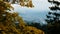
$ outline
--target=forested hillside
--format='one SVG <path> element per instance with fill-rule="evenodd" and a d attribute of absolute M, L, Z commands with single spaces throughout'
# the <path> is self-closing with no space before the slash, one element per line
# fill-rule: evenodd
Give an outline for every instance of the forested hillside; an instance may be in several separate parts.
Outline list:
<path fill-rule="evenodd" d="M 11 9 L 13 10 L 14 9 L 11 5 L 7 0 L 3 1 L 5 0 L 0 0 L 0 34 L 44 34 L 44 31 L 43 31 L 31 26 L 27 26 L 27 24 L 25 24 L 21 16 L 17 15 L 19 14 L 15 12 L 13 13 L 8 12 L 12 10 Z M 29 7 L 31 7 L 30 4 Z M 28 6 L 27 5 L 27 7 L 28 7 Z"/>

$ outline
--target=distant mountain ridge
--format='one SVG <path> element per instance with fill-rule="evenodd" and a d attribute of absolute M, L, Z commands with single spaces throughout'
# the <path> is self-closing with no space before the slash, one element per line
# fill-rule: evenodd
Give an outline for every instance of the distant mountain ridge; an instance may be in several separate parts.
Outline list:
<path fill-rule="evenodd" d="M 23 21 L 35 22 L 43 24 L 48 24 L 43 20 L 46 18 L 46 14 L 49 12 L 45 12 L 43 11 L 39 13 L 40 12 L 33 12 L 32 10 L 32 13 L 28 12 L 29 13 L 20 13 L 20 16 L 23 16 L 21 17 L 25 20 Z"/>

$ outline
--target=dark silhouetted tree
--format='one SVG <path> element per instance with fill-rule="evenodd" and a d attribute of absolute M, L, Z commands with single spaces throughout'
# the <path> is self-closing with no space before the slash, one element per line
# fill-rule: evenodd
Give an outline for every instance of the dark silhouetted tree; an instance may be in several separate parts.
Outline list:
<path fill-rule="evenodd" d="M 47 26 L 48 30 L 47 29 L 48 33 L 49 34 L 55 34 L 59 33 L 60 34 L 60 28 L 59 30 L 60 26 L 60 11 L 59 13 L 60 9 L 59 5 L 60 7 L 60 2 L 56 0 L 48 0 L 49 3 L 54 4 L 54 6 L 48 8 L 51 10 L 48 14 L 47 16 L 46 14 L 47 18 L 46 20 L 48 24 L 48 28 Z"/>

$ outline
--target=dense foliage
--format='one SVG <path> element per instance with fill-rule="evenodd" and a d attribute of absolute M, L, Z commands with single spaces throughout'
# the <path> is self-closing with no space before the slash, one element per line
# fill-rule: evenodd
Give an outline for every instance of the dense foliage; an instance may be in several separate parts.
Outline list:
<path fill-rule="evenodd" d="M 30 7 L 34 7 L 33 3 L 32 5 L 32 0 L 4 0 L 2 1 L 8 2 L 13 4 L 17 4 L 16 3 L 22 6 Z"/>
<path fill-rule="evenodd" d="M 12 10 L 10 9 L 14 9 L 9 2 L 6 2 L 2 0 L 0 0 L 0 34 L 44 34 L 44 32 L 43 31 L 31 26 L 27 26 L 27 23 L 26 25 L 22 19 L 23 18 L 19 16 L 18 13 L 13 12 L 13 13 L 8 12 Z"/>
<path fill-rule="evenodd" d="M 51 11 L 48 13 L 47 18 L 46 20 L 48 24 L 47 28 L 48 30 L 47 29 L 48 34 L 58 34 L 56 33 L 60 34 L 60 10 L 59 12 L 60 8 L 59 5 L 60 7 L 60 2 L 56 0 L 48 0 L 49 4 L 50 3 L 55 5 L 51 7 L 49 7 Z"/>

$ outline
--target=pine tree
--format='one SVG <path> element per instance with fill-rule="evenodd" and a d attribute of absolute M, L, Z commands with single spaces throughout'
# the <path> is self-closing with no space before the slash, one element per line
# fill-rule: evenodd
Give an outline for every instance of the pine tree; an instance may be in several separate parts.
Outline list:
<path fill-rule="evenodd" d="M 47 21 L 48 25 L 48 27 L 47 27 L 49 32 L 51 33 L 49 34 L 55 34 L 59 33 L 60 34 L 59 29 L 60 31 L 59 27 L 60 29 L 60 10 L 59 12 L 60 8 L 59 5 L 60 7 L 60 2 L 55 0 L 48 0 L 49 3 L 54 4 L 54 6 L 48 8 L 51 10 L 49 13 L 48 13 L 46 21 Z"/>

